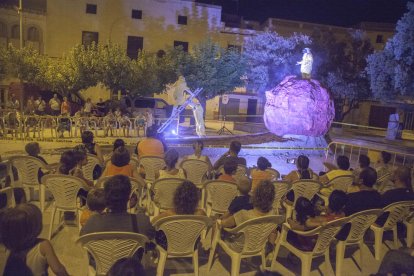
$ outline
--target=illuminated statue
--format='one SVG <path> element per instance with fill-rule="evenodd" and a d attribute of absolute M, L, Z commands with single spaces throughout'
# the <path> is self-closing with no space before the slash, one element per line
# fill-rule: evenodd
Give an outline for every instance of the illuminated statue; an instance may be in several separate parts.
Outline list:
<path fill-rule="evenodd" d="M 301 65 L 301 70 L 303 80 L 304 79 L 311 79 L 311 73 L 312 69 L 313 57 L 310 48 L 304 48 L 303 51 L 303 56 L 301 61 L 297 62 L 296 66 L 297 65 Z"/>
<path fill-rule="evenodd" d="M 205 125 L 203 116 L 204 110 L 200 103 L 198 102 L 196 103 L 192 102 L 188 105 L 192 108 L 193 112 L 193 115 L 195 119 L 196 127 L 196 132 L 199 137 L 202 137 L 206 135 L 205 132 Z"/>

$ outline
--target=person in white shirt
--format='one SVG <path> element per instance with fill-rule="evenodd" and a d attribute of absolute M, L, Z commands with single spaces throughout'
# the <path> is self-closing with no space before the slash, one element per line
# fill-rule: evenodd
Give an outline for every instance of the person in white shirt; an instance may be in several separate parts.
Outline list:
<path fill-rule="evenodd" d="M 35 102 L 35 109 L 36 109 L 35 111 L 37 115 L 45 115 L 46 103 L 42 98 L 40 95 L 37 100 Z"/>
<path fill-rule="evenodd" d="M 90 116 L 92 111 L 93 105 L 90 98 L 87 98 L 87 99 L 84 105 L 84 113 L 86 116 Z"/>
<path fill-rule="evenodd" d="M 304 48 L 303 51 L 303 56 L 301 61 L 297 62 L 297 65 L 301 65 L 301 70 L 303 80 L 304 79 L 311 79 L 311 75 L 313 60 L 313 56 L 311 52 L 310 48 Z"/>
<path fill-rule="evenodd" d="M 57 94 L 54 94 L 53 98 L 49 101 L 49 107 L 50 105 L 52 115 L 57 116 L 59 116 L 61 112 L 61 103 L 59 99 L 58 98 Z"/>

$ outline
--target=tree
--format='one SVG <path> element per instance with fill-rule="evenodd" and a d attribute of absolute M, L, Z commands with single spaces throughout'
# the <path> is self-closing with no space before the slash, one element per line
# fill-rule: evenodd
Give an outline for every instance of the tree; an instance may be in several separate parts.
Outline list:
<path fill-rule="evenodd" d="M 305 35 L 297 34 L 296 33 L 289 37 L 283 37 L 275 32 L 266 32 L 249 38 L 245 42 L 243 55 L 247 63 L 247 68 L 248 88 L 253 89 L 259 92 L 263 92 L 276 86 L 285 77 L 299 71 L 298 67 L 295 67 L 296 62 L 301 59 L 301 52 L 305 45 L 310 43 L 311 41 L 309 37 Z"/>
<path fill-rule="evenodd" d="M 183 54 L 178 60 L 180 73 L 185 77 L 187 84 L 190 88 L 195 89 L 199 87 L 203 88 L 203 92 L 198 98 L 203 105 L 205 104 L 206 100 L 213 98 L 218 95 L 233 91 L 237 86 L 241 86 L 243 82 L 241 79 L 245 72 L 245 63 L 241 54 L 236 49 L 224 49 L 217 43 L 207 40 L 194 46 L 192 53 L 187 55 Z"/>
<path fill-rule="evenodd" d="M 407 4 L 408 12 L 403 15 L 401 19 L 397 22 L 395 35 L 387 42 L 383 51 L 377 52 L 369 56 L 367 60 L 368 64 L 366 70 L 370 78 L 370 85 L 373 93 L 376 98 L 385 99 L 394 99 L 398 96 L 414 96 L 414 13 L 414 3 L 408 2 Z"/>
<path fill-rule="evenodd" d="M 373 48 L 367 36 L 363 31 L 350 29 L 343 40 L 336 38 L 332 32 L 316 30 L 312 35 L 312 50 L 314 57 L 314 78 L 319 80 L 334 96 L 336 107 L 336 119 L 342 121 L 347 114 L 353 109 L 357 107 L 360 101 L 371 98 L 371 94 L 369 85 L 369 81 L 365 72 L 366 62 L 367 56 L 373 52 Z"/>

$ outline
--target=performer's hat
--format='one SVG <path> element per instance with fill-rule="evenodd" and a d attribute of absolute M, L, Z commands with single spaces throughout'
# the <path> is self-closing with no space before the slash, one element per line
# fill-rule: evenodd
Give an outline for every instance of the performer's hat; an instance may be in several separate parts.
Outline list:
<path fill-rule="evenodd" d="M 307 47 L 303 49 L 303 53 L 311 53 L 311 52 L 310 48 Z"/>

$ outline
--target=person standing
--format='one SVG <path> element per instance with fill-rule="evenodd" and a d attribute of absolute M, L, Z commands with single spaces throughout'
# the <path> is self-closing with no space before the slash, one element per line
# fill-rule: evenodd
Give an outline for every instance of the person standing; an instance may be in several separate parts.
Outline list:
<path fill-rule="evenodd" d="M 35 109 L 35 104 L 34 97 L 32 96 L 30 96 L 26 103 L 26 114 L 32 115 L 33 113 L 34 115 Z"/>
<path fill-rule="evenodd" d="M 49 105 L 51 109 L 51 115 L 55 116 L 59 116 L 59 115 L 61 112 L 61 103 L 57 95 L 58 94 L 54 94 L 53 98 L 49 101 Z"/>
<path fill-rule="evenodd" d="M 70 102 L 69 102 L 67 97 L 65 97 L 64 96 L 63 101 L 61 105 L 61 115 L 64 116 L 70 116 L 71 114 L 71 109 Z"/>
<path fill-rule="evenodd" d="M 301 65 L 301 68 L 300 68 L 303 80 L 304 79 L 311 79 L 311 75 L 313 60 L 313 56 L 311 52 L 310 48 L 304 48 L 303 51 L 303 56 L 301 61 L 297 62 L 296 66 L 297 65 Z"/>
<path fill-rule="evenodd" d="M 20 103 L 16 96 L 14 95 L 16 94 L 11 94 L 10 98 L 8 102 L 8 108 L 18 110 L 20 109 Z"/>
<path fill-rule="evenodd" d="M 45 115 L 46 103 L 42 98 L 40 95 L 37 100 L 34 102 L 35 108 L 35 113 L 40 116 Z"/>
<path fill-rule="evenodd" d="M 92 111 L 93 105 L 90 98 L 87 98 L 87 99 L 84 105 L 84 114 L 89 117 L 91 115 Z"/>

